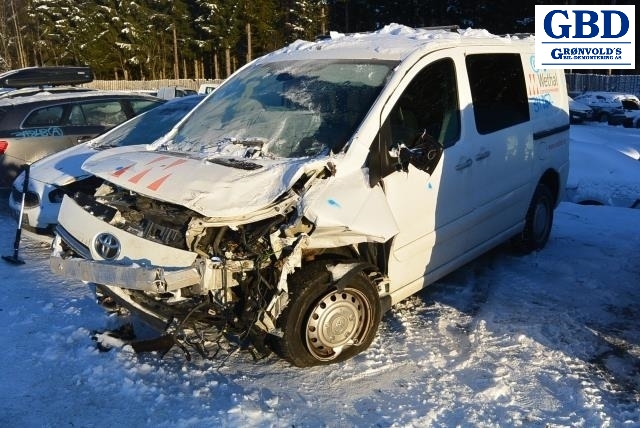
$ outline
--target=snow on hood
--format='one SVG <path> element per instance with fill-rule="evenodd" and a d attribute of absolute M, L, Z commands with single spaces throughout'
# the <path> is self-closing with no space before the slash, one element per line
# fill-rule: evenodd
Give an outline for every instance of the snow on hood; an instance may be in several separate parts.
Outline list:
<path fill-rule="evenodd" d="M 312 161 L 307 158 L 285 159 L 253 159 L 221 157 L 199 159 L 172 152 L 142 151 L 123 153 L 114 153 L 111 149 L 90 158 L 81 166 L 84 170 L 119 186 L 152 198 L 184 206 L 208 217 L 235 217 L 251 213 L 268 205 L 290 188 L 303 173 Z M 226 164 L 242 162 L 246 168 Z"/>

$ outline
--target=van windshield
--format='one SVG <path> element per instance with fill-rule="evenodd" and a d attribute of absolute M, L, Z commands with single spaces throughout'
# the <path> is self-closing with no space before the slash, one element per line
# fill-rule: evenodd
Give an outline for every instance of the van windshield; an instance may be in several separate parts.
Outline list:
<path fill-rule="evenodd" d="M 231 78 L 221 86 L 194 111 L 189 119 L 183 123 L 172 140 L 162 147 L 168 150 L 213 155 L 249 156 L 253 154 L 275 158 L 288 158 L 323 155 L 341 150 L 359 125 L 383 87 L 396 62 L 366 60 L 352 61 L 315 59 L 258 64 L 247 68 Z"/>

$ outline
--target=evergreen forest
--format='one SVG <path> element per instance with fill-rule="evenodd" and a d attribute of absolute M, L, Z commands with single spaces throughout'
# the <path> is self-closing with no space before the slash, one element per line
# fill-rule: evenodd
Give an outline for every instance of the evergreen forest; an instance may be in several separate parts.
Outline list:
<path fill-rule="evenodd" d="M 250 60 L 281 47 L 297 39 L 310 40 L 333 31 L 346 33 L 376 30 L 392 22 L 418 27 L 450 25 L 457 25 L 461 28 L 484 28 L 495 34 L 508 34 L 534 31 L 535 4 L 575 4 L 575 1 L 453 0 L 0 0 L 0 72 L 17 68 L 48 65 L 87 65 L 92 68 L 96 79 L 133 80 L 162 79 L 222 79 Z M 578 4 L 634 4 L 634 1 L 578 1 Z"/>

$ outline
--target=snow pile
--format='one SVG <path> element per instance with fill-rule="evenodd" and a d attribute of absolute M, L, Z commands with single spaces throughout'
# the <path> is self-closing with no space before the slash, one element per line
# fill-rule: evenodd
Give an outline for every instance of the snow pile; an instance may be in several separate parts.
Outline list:
<path fill-rule="evenodd" d="M 97 305 L 90 287 L 82 283 L 61 281 L 48 271 L 48 247 L 23 240 L 19 255 L 27 262 L 19 267 L 3 263 L 0 267 L 0 322 L 4 327 L 1 337 L 0 426 L 70 426 L 105 427 L 114 425 L 168 427 L 232 426 L 255 427 L 377 426 L 384 427 L 425 426 L 505 426 L 640 427 L 640 251 L 640 209 L 582 206 L 563 202 L 557 210 L 549 244 L 543 251 L 520 258 L 505 248 L 498 248 L 395 307 L 384 316 L 377 339 L 366 352 L 342 364 L 299 370 L 271 356 L 256 362 L 247 352 L 228 349 L 211 361 L 194 356 L 190 363 L 176 347 L 162 358 L 156 354 L 137 354 L 114 339 L 112 351 L 101 353 L 92 337 L 95 331 L 111 330 L 130 321 Z M 15 227 L 5 203 L 0 204 L 1 254 L 11 254 Z M 626 133 L 631 141 L 638 131 L 614 129 L 609 132 Z"/>

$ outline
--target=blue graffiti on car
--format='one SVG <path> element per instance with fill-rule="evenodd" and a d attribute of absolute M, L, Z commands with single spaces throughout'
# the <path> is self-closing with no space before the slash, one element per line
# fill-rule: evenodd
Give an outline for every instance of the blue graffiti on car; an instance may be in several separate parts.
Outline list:
<path fill-rule="evenodd" d="M 53 127 L 43 128 L 27 129 L 12 133 L 12 136 L 17 137 L 25 138 L 26 137 L 44 137 L 59 136 L 63 136 L 64 134 L 63 130 L 59 127 Z"/>

